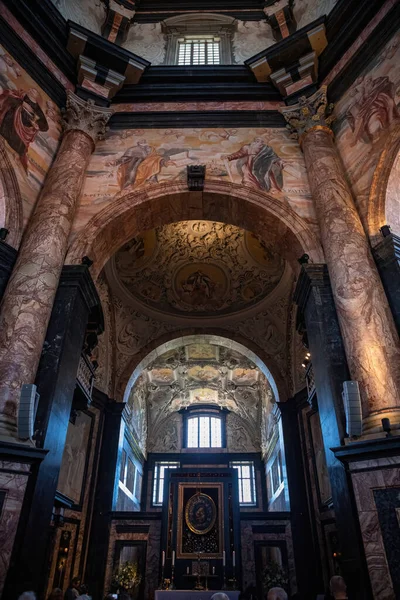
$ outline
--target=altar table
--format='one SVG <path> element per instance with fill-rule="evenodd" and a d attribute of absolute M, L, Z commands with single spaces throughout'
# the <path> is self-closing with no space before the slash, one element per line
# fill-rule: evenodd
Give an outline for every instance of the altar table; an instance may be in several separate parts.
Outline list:
<path fill-rule="evenodd" d="M 155 600 L 210 600 L 213 594 L 217 593 L 217 592 L 226 594 L 230 600 L 238 600 L 241 591 L 233 590 L 207 590 L 202 591 L 190 590 L 155 590 Z"/>

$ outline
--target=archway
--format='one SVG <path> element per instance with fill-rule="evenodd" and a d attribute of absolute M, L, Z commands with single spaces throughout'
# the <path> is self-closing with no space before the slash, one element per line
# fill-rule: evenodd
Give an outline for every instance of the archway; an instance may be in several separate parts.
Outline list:
<path fill-rule="evenodd" d="M 393 172 L 399 162 L 400 144 L 400 126 L 396 126 L 388 137 L 385 148 L 380 156 L 379 161 L 375 170 L 370 193 L 368 204 L 367 222 L 368 230 L 372 245 L 376 245 L 380 241 L 381 237 L 379 231 L 380 227 L 386 224 L 391 225 L 394 233 L 400 234 L 400 219 L 397 215 L 399 206 L 398 201 L 393 195 L 395 187 L 390 185 L 391 179 L 393 179 Z"/>
<path fill-rule="evenodd" d="M 71 244 L 66 260 L 66 264 L 78 264 L 86 254 L 93 262 L 92 273 L 95 280 L 109 258 L 124 244 L 141 232 L 163 225 L 184 220 L 201 219 L 223 222 L 241 227 L 258 235 L 267 243 L 274 246 L 289 262 L 295 273 L 298 269 L 297 259 L 306 252 L 314 262 L 324 262 L 323 252 L 315 230 L 290 207 L 289 203 L 270 195 L 237 184 L 214 181 L 206 181 L 204 192 L 189 192 L 185 184 L 179 183 L 157 185 L 119 197 L 97 215 L 93 217 Z"/>
<path fill-rule="evenodd" d="M 0 138 L 0 226 L 8 229 L 7 243 L 14 248 L 18 248 L 22 235 L 22 201 L 19 187 L 16 175 L 8 157 L 4 144 Z"/>
<path fill-rule="evenodd" d="M 253 362 L 265 376 L 272 388 L 276 401 L 285 401 L 288 396 L 288 388 L 287 383 L 283 378 L 274 359 L 263 350 L 250 341 L 234 333 L 220 329 L 211 330 L 202 328 L 169 333 L 151 342 L 131 359 L 125 369 L 117 385 L 117 399 L 122 398 L 126 402 L 130 392 L 141 372 L 162 353 L 180 346 L 186 346 L 197 342 L 200 338 L 209 343 L 219 346 L 227 346 L 240 353 L 246 354 L 249 360 Z"/>

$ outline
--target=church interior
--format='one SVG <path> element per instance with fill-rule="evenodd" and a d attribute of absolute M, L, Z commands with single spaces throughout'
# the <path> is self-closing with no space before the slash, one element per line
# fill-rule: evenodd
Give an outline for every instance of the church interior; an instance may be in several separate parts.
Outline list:
<path fill-rule="evenodd" d="M 211 600 L 248 600 L 301 599 L 396 600 L 400 597 L 400 4 L 396 0 L 0 0 L 0 596 L 6 600 L 104 600 Z"/>

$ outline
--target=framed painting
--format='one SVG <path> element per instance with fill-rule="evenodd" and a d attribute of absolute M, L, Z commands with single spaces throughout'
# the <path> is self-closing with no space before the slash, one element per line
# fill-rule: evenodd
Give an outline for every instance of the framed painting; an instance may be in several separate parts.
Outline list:
<path fill-rule="evenodd" d="M 90 443 L 94 421 L 94 417 L 93 413 L 81 411 L 77 416 L 74 423 L 69 423 L 58 483 L 57 486 L 57 491 L 73 501 L 75 510 L 80 510 L 83 502 L 87 470 L 90 451 Z"/>
<path fill-rule="evenodd" d="M 179 483 L 178 490 L 177 535 L 177 558 L 194 559 L 199 556 L 210 559 L 222 558 L 224 549 L 223 512 L 223 483 L 217 483 L 203 484 L 200 489 L 198 483 Z"/>

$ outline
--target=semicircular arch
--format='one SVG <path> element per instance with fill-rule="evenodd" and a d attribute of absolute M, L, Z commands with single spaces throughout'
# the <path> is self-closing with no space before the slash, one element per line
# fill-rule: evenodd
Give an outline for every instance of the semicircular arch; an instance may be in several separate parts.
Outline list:
<path fill-rule="evenodd" d="M 127 402 L 131 390 L 143 370 L 164 353 L 170 350 L 196 343 L 200 341 L 230 348 L 244 355 L 257 366 L 267 379 L 272 389 L 276 401 L 285 401 L 289 396 L 289 391 L 287 383 L 281 372 L 275 359 L 252 341 L 239 334 L 225 330 L 212 328 L 213 329 L 198 329 L 170 332 L 165 334 L 149 343 L 133 356 L 126 366 L 116 385 L 116 400 Z"/>
<path fill-rule="evenodd" d="M 238 226 L 260 236 L 268 244 L 273 245 L 291 265 L 296 273 L 298 267 L 297 260 L 303 253 L 307 253 L 313 262 L 324 262 L 323 251 L 316 233 L 288 204 L 281 199 L 241 185 L 225 182 L 207 181 L 203 192 L 190 192 L 184 183 L 164 183 L 118 197 L 105 208 L 91 219 L 71 244 L 66 259 L 66 264 L 80 264 L 82 256 L 88 256 L 93 261 L 92 274 L 96 279 L 105 264 L 118 249 L 141 232 L 174 222 L 199 219 L 216 221 Z"/>
<path fill-rule="evenodd" d="M 0 227 L 6 228 L 9 232 L 7 238 L 7 244 L 15 248 L 18 248 L 22 235 L 22 224 L 23 220 L 22 211 L 22 199 L 16 175 L 7 154 L 3 141 L 0 138 Z"/>
<path fill-rule="evenodd" d="M 371 240 L 372 245 L 376 245 L 381 240 L 380 229 L 385 224 L 392 225 L 387 221 L 389 213 L 398 211 L 398 205 L 391 207 L 390 205 L 393 200 L 390 196 L 389 191 L 389 181 L 400 152 L 400 124 L 391 131 L 387 139 L 385 147 L 380 155 L 378 163 L 375 169 L 370 194 L 368 200 L 367 220 L 368 234 Z M 400 228 L 395 226 L 394 234 L 400 235 Z"/>

